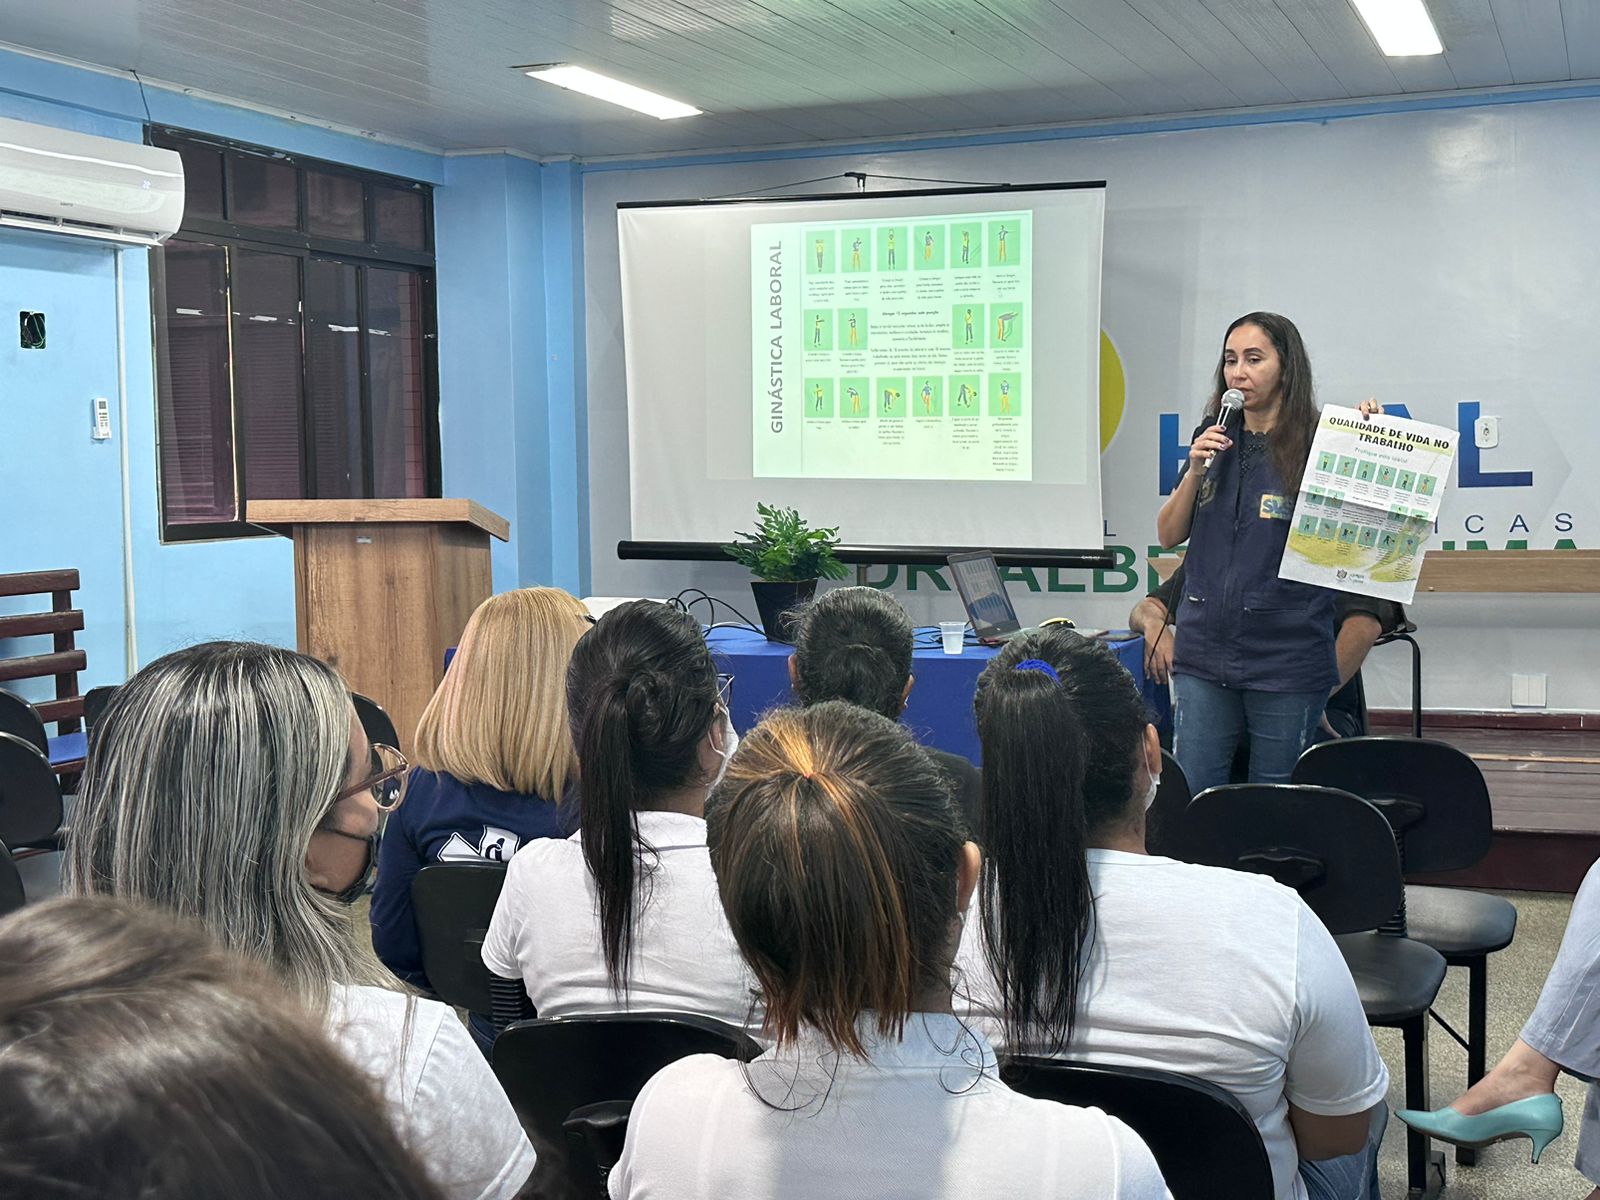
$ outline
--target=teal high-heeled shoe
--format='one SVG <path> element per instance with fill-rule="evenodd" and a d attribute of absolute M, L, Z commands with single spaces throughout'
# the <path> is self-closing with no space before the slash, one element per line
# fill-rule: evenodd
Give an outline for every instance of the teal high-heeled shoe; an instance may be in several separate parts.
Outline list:
<path fill-rule="evenodd" d="M 1457 1145 L 1474 1148 L 1518 1137 L 1528 1137 L 1532 1144 L 1532 1163 L 1538 1163 L 1541 1152 L 1563 1132 L 1563 1114 L 1560 1099 L 1552 1092 L 1522 1099 L 1473 1116 L 1464 1116 L 1449 1106 L 1433 1111 L 1399 1110 L 1396 1115 L 1410 1127 L 1431 1137 Z"/>

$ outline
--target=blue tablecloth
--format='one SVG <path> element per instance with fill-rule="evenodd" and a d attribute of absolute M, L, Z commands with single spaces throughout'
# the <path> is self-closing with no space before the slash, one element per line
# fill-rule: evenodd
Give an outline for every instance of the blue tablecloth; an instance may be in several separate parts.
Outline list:
<path fill-rule="evenodd" d="M 923 744 L 962 755 L 976 763 L 982 760 L 972 706 L 978 674 L 998 652 L 998 648 L 968 644 L 961 655 L 945 655 L 933 630 L 931 640 L 927 631 L 919 631 L 912 666 L 915 682 L 902 720 Z M 754 631 L 730 627 L 711 629 L 706 637 L 720 668 L 734 676 L 732 714 L 736 729 L 743 733 L 757 722 L 761 713 L 774 706 L 793 702 L 787 664 L 794 647 L 769 641 Z M 1143 639 L 1132 636 L 1108 639 L 1108 644 L 1145 692 L 1155 721 L 1166 704 L 1166 688 L 1146 687 L 1143 671 Z"/>
<path fill-rule="evenodd" d="M 52 767 L 84 759 L 86 755 L 86 733 L 80 732 L 68 734 L 48 738 L 48 758 Z"/>

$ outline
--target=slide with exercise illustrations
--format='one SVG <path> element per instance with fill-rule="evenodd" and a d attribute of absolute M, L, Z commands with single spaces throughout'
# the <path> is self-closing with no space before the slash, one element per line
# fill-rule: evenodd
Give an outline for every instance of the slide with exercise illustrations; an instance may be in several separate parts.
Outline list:
<path fill-rule="evenodd" d="M 1100 501 L 1100 372 L 1112 350 L 1099 324 L 1105 188 L 1095 181 L 886 192 L 627 203 L 618 207 L 618 262 L 627 393 L 630 531 L 634 540 L 720 542 L 757 503 L 795 506 L 816 526 L 836 525 L 851 544 L 899 546 L 1099 547 L 1105 538 Z"/>
<path fill-rule="evenodd" d="M 1032 211 L 997 210 L 883 219 L 760 223 L 750 228 L 753 473 L 756 478 L 977 480 L 1026 482 L 1033 478 Z"/>

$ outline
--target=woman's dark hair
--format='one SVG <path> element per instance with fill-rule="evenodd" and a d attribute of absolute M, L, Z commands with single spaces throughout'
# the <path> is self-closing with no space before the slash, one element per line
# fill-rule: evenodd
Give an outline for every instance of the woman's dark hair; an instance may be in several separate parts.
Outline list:
<path fill-rule="evenodd" d="M 1284 487 L 1284 494 L 1292 499 L 1298 494 L 1303 471 L 1317 427 L 1318 415 L 1310 359 L 1299 331 L 1292 321 L 1280 314 L 1258 311 L 1242 315 L 1227 327 L 1214 376 L 1212 395 L 1204 412 L 1208 420 L 1213 422 L 1220 409 L 1220 399 L 1227 387 L 1224 359 L 1227 338 L 1242 325 L 1255 325 L 1265 332 L 1273 345 L 1280 362 L 1280 409 L 1274 427 L 1268 436 L 1269 455 Z"/>
<path fill-rule="evenodd" d="M 899 724 L 842 701 L 829 701 L 804 709 L 777 709 L 743 740 L 707 809 L 709 848 L 723 906 L 738 947 L 760 984 L 767 1031 L 781 1046 L 795 1040 L 802 1025 L 817 1030 L 835 1050 L 865 1057 L 857 1017 L 871 1012 L 881 1035 L 900 1038 L 905 1020 L 930 986 L 948 986 L 957 910 L 957 869 L 965 836 L 945 778 Z"/>
<path fill-rule="evenodd" d="M 582 850 L 595 884 L 608 975 L 614 993 L 626 992 L 643 858 L 653 850 L 639 836 L 635 812 L 650 807 L 653 796 L 692 784 L 699 769 L 699 748 L 716 718 L 719 701 L 717 672 L 698 624 L 689 615 L 653 601 L 633 601 L 607 612 L 575 646 L 567 677 L 567 703 L 579 765 L 579 817 Z"/>
<path fill-rule="evenodd" d="M 1093 933 L 1094 916 L 1086 856 L 1088 836 L 1127 817 L 1134 769 L 1144 743 L 1147 713 L 1133 679 L 1104 644 L 1063 628 L 1050 628 L 1008 642 L 979 677 L 974 708 L 983 752 L 982 801 L 985 855 L 979 887 L 984 954 L 998 988 L 1007 1044 L 1042 1044 L 1054 1052 L 1065 1048 L 1075 1023 L 1084 950 Z M 1027 659 L 1048 663 L 1060 680 L 1036 668 L 1017 669 Z"/>
<path fill-rule="evenodd" d="M 829 700 L 844 700 L 896 720 L 902 709 L 906 682 L 912 670 L 913 628 L 907 613 L 891 595 L 872 587 L 854 586 L 831 590 L 809 605 L 801 615 L 795 655 L 796 689 L 802 704 L 808 706 Z"/>
<path fill-rule="evenodd" d="M 141 1200 L 153 1196 L 266 1200 L 439 1200 L 440 1195 L 394 1132 L 379 1096 L 300 1007 L 263 970 L 223 951 L 198 924 L 123 901 L 98 898 L 57 900 L 21 909 L 0 924 L 0 1194 L 42 1200 Z"/>

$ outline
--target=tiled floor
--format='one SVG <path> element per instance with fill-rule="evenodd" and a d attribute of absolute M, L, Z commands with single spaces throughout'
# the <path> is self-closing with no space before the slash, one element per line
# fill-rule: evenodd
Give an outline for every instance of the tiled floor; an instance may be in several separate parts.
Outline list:
<path fill-rule="evenodd" d="M 1565 1076 L 1557 1088 L 1565 1103 L 1566 1133 L 1546 1150 L 1539 1165 L 1529 1166 L 1529 1142 L 1522 1140 L 1494 1145 L 1481 1152 L 1478 1167 L 1458 1167 L 1446 1146 L 1447 1184 L 1442 1196 L 1451 1200 L 1583 1200 L 1593 1186 L 1572 1168 L 1585 1085 Z M 1548 893 L 1504 893 L 1520 910 L 1517 937 L 1510 947 L 1489 959 L 1489 1063 L 1493 1063 L 1517 1036 L 1534 1003 L 1557 950 L 1570 908 L 1570 898 Z M 1447 1104 L 1465 1088 L 1465 1054 L 1448 1035 L 1436 1027 L 1430 1034 L 1432 1100 L 1435 1107 Z M 1405 1127 L 1392 1117 L 1380 1157 L 1380 1180 L 1385 1200 L 1405 1200 Z M 1460 969 L 1450 970 L 1436 1006 L 1444 1017 L 1464 1033 L 1466 1017 L 1466 974 Z M 1391 1073 L 1390 1110 L 1403 1107 L 1402 1043 L 1398 1031 L 1376 1030 L 1377 1042 Z"/>

